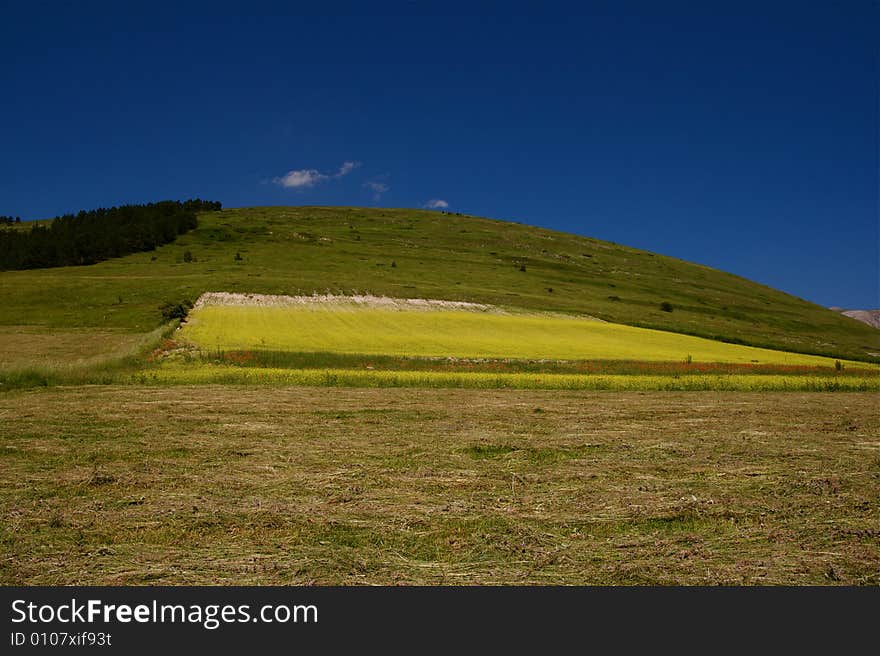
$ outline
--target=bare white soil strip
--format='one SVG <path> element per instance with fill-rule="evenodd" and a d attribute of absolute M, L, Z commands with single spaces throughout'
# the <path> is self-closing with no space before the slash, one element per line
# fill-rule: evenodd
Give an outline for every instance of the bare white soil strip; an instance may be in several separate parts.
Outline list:
<path fill-rule="evenodd" d="M 194 309 L 207 306 L 262 306 L 266 307 L 303 306 L 324 307 L 338 305 L 347 305 L 394 310 L 435 309 L 481 311 L 479 312 L 500 311 L 500 309 L 492 305 L 468 302 L 412 298 L 396 298 L 368 295 L 344 295 L 318 294 L 307 296 L 268 295 L 221 292 L 208 292 L 201 295 L 194 305 Z"/>
<path fill-rule="evenodd" d="M 367 294 L 351 295 L 318 294 L 298 296 L 224 292 L 205 292 L 195 302 L 193 309 L 211 306 L 289 307 L 298 307 L 308 309 L 361 309 L 370 308 L 397 311 L 423 311 L 454 310 L 498 314 L 523 314 L 541 316 L 556 316 L 603 322 L 603 320 L 587 315 L 570 315 L 561 313 L 498 307 L 494 305 L 472 302 L 417 298 L 397 298 Z"/>

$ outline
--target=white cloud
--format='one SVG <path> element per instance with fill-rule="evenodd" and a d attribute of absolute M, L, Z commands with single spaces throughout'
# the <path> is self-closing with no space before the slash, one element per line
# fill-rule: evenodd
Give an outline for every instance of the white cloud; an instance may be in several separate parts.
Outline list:
<path fill-rule="evenodd" d="M 283 176 L 274 180 L 278 184 L 287 188 L 305 188 L 312 187 L 328 178 L 328 176 L 320 173 L 314 169 L 303 169 L 299 170 L 292 170 Z"/>
<path fill-rule="evenodd" d="M 361 165 L 361 162 L 357 161 L 345 161 L 340 167 L 338 173 L 333 177 L 342 177 L 346 175 L 353 170 Z"/>
<path fill-rule="evenodd" d="M 306 169 L 292 170 L 280 177 L 276 177 L 273 181 L 277 184 L 286 188 L 302 189 L 309 188 L 332 178 L 341 178 L 362 164 L 357 161 L 345 161 L 339 168 L 338 172 L 334 174 L 324 174 L 315 169 Z"/>
<path fill-rule="evenodd" d="M 370 181 L 363 184 L 364 187 L 369 189 L 374 192 L 373 199 L 378 202 L 383 194 L 391 188 L 386 184 L 381 182 L 375 181 Z"/>
<path fill-rule="evenodd" d="M 445 200 L 441 199 L 431 199 L 425 203 L 424 207 L 430 209 L 446 209 L 449 207 L 449 203 Z"/>

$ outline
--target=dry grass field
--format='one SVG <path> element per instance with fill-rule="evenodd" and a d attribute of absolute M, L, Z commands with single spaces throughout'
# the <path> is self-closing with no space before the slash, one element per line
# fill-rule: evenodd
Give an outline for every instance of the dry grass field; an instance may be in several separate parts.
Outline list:
<path fill-rule="evenodd" d="M 684 393 L 418 389 L 273 388 L 236 386 L 144 387 L 130 385 L 61 387 L 0 394 L 2 441 L 0 505 L 0 584 L 880 584 L 880 423 L 877 394 L 690 392 Z"/>
<path fill-rule="evenodd" d="M 117 331 L 98 331 L 85 329 L 60 331 L 21 326 L 0 326 L 0 371 L 26 367 L 45 366 L 86 366 L 124 357 L 134 352 L 144 344 L 149 343 L 152 334 L 140 334 Z"/>

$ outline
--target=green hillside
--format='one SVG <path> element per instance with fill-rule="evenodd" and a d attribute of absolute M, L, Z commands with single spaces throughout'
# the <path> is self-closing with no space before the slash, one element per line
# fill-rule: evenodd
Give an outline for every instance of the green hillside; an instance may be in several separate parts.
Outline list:
<path fill-rule="evenodd" d="M 205 290 L 286 294 L 369 292 L 378 295 L 474 301 L 537 310 L 587 314 L 606 320 L 779 349 L 880 362 L 880 332 L 827 309 L 736 276 L 691 263 L 619 245 L 513 223 L 422 210 L 308 207 L 235 208 L 200 215 L 199 228 L 152 252 L 140 253 L 90 266 L 0 273 L 0 335 L 101 333 L 115 336 L 153 331 L 163 321 L 159 306 L 166 302 L 194 299 Z"/>

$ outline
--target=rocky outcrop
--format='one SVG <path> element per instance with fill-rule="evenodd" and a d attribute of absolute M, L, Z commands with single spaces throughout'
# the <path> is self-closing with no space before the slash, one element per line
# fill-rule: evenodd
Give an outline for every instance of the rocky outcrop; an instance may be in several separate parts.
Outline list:
<path fill-rule="evenodd" d="M 831 308 L 840 312 L 844 315 L 869 325 L 880 330 L 880 309 L 870 310 L 844 310 L 836 308 Z"/>

